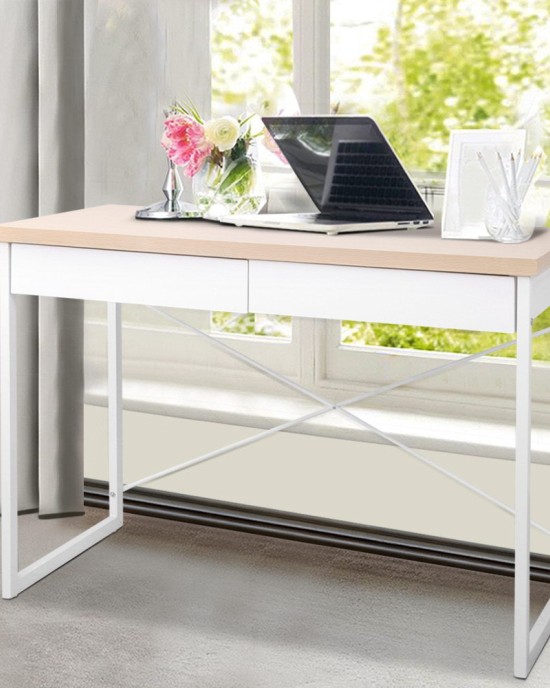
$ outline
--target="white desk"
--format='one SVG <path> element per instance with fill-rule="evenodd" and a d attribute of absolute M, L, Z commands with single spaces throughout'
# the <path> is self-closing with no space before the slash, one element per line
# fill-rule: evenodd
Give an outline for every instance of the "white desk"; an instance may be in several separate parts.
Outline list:
<path fill-rule="evenodd" d="M 490 242 L 442 241 L 435 230 L 333 236 L 227 227 L 194 221 L 174 223 L 138 222 L 133 219 L 135 208 L 127 206 L 106 206 L 0 225 L 0 374 L 2 482 L 2 597 L 11 598 L 122 526 L 122 492 L 137 484 L 124 485 L 122 475 L 122 403 L 120 303 L 245 312 L 283 313 L 295 316 L 364 320 L 517 333 L 516 398 L 516 454 L 514 675 L 526 678 L 550 634 L 550 602 L 531 629 L 529 617 L 531 375 L 532 319 L 550 305 L 550 232 L 541 232 L 524 245 L 505 246 Z M 18 569 L 16 405 L 17 352 L 16 323 L 18 294 L 108 301 L 110 510 L 106 519 L 24 569 Z M 301 392 L 320 401 L 322 414 L 335 409 L 371 429 L 347 410 L 300 388 Z"/>

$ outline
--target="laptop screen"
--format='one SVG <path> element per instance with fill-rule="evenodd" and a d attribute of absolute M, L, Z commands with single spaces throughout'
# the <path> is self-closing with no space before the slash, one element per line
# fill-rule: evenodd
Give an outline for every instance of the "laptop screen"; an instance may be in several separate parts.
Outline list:
<path fill-rule="evenodd" d="M 327 215 L 340 216 L 360 214 L 365 221 L 400 219 L 432 219 L 432 215 L 398 158 L 374 121 L 368 116 L 333 116 L 266 117 L 263 121 L 292 168 L 318 208 Z"/>

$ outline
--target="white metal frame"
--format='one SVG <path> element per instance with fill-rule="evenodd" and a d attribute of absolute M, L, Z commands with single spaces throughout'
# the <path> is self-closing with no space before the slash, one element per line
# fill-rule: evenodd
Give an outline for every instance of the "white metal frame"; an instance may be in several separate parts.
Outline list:
<path fill-rule="evenodd" d="M 45 291 L 52 296 L 72 296 L 73 292 L 65 270 L 57 271 L 60 277 L 52 282 L 50 270 L 37 271 L 33 268 L 36 252 L 0 244 L 0 418 L 2 426 L 1 442 L 2 558 L 2 596 L 7 599 L 13 597 L 121 527 L 123 519 L 123 491 L 215 458 L 332 411 L 336 412 L 401 449 L 410 456 L 458 483 L 507 513 L 515 515 L 515 582 L 514 675 L 526 678 L 550 634 L 550 601 L 530 628 L 530 527 L 550 535 L 550 528 L 530 520 L 531 371 L 532 337 L 548 334 L 550 328 L 532 334 L 532 319 L 550 303 L 550 270 L 534 278 L 524 277 L 516 278 L 515 318 L 517 325 L 517 339 L 474 354 L 440 364 L 431 369 L 353 396 L 342 401 L 335 402 L 238 351 L 222 339 L 213 337 L 175 315 L 147 302 L 154 312 L 199 337 L 208 339 L 213 346 L 273 380 L 319 404 L 316 410 L 245 439 L 127 484 L 122 483 L 122 401 L 121 308 L 118 303 L 108 302 L 109 495 L 109 516 L 20 571 L 18 564 L 17 482 L 17 294 L 41 295 Z M 499 351 L 515 343 L 518 350 L 516 368 L 516 488 L 515 507 L 505 503 L 454 474 L 355 414 L 349 406 L 462 366 L 490 353 Z M 142 279 L 141 263 L 125 253 L 81 250 L 70 252 L 71 264 L 78 263 L 81 256 L 90 261 L 90 274 L 94 273 L 93 267 L 103 263 L 104 253 L 120 256 L 120 264 L 112 263 L 110 275 L 103 273 L 97 288 L 87 282 L 90 298 L 104 298 L 104 281 L 120 273 L 121 266 L 126 266 L 128 273 L 121 291 L 113 290 L 120 296 L 129 296 L 134 304 L 139 301 Z M 69 255 L 65 248 L 42 247 L 42 267 L 51 258 L 54 262 Z M 225 262 L 204 262 L 197 257 L 194 266 L 209 267 L 213 276 Z M 210 283 L 205 273 L 205 285 L 210 284 L 211 307 L 217 306 L 218 288 Z M 150 264 L 158 266 L 153 279 L 162 282 L 164 262 L 158 259 Z M 192 266 L 188 258 L 183 256 L 181 265 Z M 29 270 L 28 280 L 23 280 L 26 266 Z M 75 292 L 82 287 L 76 278 Z M 134 292 L 130 286 L 134 281 L 137 285 Z M 403 314 L 409 306 L 403 303 Z"/>
<path fill-rule="evenodd" d="M 1 461 L 2 549 L 2 596 L 6 599 L 12 598 L 120 528 L 123 522 L 122 461 L 122 396 L 120 318 L 120 305 L 109 304 L 108 322 L 109 326 L 108 343 L 109 359 L 108 376 L 109 432 L 109 516 L 63 544 L 23 569 L 19 570 L 18 532 L 17 427 L 17 296 L 11 292 L 11 245 L 0 242 L 0 423 L 1 427 L 0 448 Z"/>
<path fill-rule="evenodd" d="M 548 305 L 549 298 L 540 287 L 547 283 L 549 274 L 545 273 L 539 278 L 517 277 L 517 350 L 516 373 L 516 415 L 515 520 L 515 582 L 514 605 L 514 675 L 520 678 L 526 678 L 550 636 L 550 600 L 545 606 L 532 627 L 530 623 L 530 508 L 531 422 L 532 337 L 532 325 L 534 317 Z"/>

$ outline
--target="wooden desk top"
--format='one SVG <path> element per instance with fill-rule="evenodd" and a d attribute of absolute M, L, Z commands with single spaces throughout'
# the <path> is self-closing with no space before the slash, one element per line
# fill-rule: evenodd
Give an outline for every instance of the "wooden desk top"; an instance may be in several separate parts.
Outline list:
<path fill-rule="evenodd" d="M 325 264 L 519 276 L 537 275 L 550 266 L 550 231 L 540 229 L 526 244 L 504 245 L 491 241 L 441 240 L 439 228 L 411 231 L 373 232 L 332 236 L 303 232 L 232 227 L 204 221 L 139 221 L 134 218 L 136 206 L 107 205 L 8 223 L 0 225 L 0 241 L 5 242 L 186 255 Z"/>

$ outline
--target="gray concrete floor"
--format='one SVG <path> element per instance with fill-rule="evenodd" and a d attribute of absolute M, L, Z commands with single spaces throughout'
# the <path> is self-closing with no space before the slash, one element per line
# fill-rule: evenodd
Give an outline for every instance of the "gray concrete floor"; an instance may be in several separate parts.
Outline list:
<path fill-rule="evenodd" d="M 13 600 L 0 602 L 0 688 L 127 688 L 135 686 L 193 688 L 325 688 L 388 687 L 486 688 L 527 685 L 531 688 L 550 687 L 550 647 L 545 650 L 525 685 L 512 677 L 512 579 L 404 561 L 377 556 L 129 515 L 122 530 Z M 104 516 L 104 511 L 88 510 L 86 517 L 42 522 L 32 515 L 21 517 L 23 546 L 22 561 Z M 533 585 L 533 608 L 539 611 L 550 594 L 550 586 Z"/>

